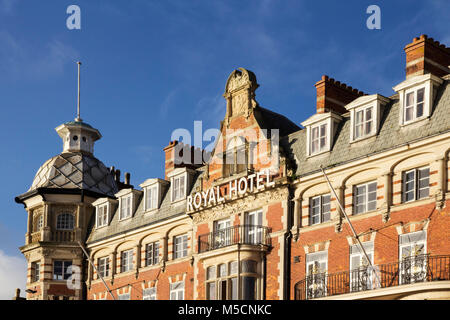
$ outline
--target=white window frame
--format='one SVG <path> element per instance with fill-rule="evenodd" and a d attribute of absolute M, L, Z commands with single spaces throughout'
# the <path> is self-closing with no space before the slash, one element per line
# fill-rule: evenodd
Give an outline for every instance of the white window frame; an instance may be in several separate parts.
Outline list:
<path fill-rule="evenodd" d="M 427 198 L 430 194 L 430 166 L 424 166 L 422 167 L 416 168 L 404 171 L 402 174 L 402 202 L 407 203 Z M 428 178 L 428 186 L 420 188 L 420 182 Z M 428 177 L 424 178 L 420 176 L 420 172 L 428 169 Z M 406 178 L 409 173 L 414 173 L 414 177 L 412 181 L 407 181 Z M 412 191 L 413 193 L 413 199 L 409 200 L 406 200 L 406 194 Z M 413 183 L 413 190 L 406 191 L 407 184 L 411 182 Z M 420 191 L 428 189 L 427 196 L 420 197 Z"/>
<path fill-rule="evenodd" d="M 185 285 L 184 280 L 182 281 L 175 282 L 170 284 L 170 300 L 184 300 L 185 292 Z"/>
<path fill-rule="evenodd" d="M 360 270 L 362 272 L 366 271 L 369 273 L 369 277 L 367 279 L 367 289 L 372 289 L 375 287 L 373 286 L 374 276 L 373 271 L 369 270 L 367 271 L 370 265 L 368 263 L 364 253 L 360 249 L 359 245 L 354 245 L 350 247 L 351 252 L 354 247 L 354 253 L 350 252 L 350 262 L 349 261 L 350 269 L 350 291 L 360 291 L 361 284 L 355 283 L 360 278 L 354 279 L 355 274 L 359 274 Z M 363 247 L 370 259 L 370 263 L 374 266 L 374 245 L 372 241 L 367 243 L 363 243 Z M 354 258 L 358 258 L 358 264 L 356 267 L 354 264 Z M 353 290 L 356 286 L 359 290 Z M 367 264 L 363 264 L 364 261 Z"/>
<path fill-rule="evenodd" d="M 132 217 L 133 211 L 133 194 L 130 194 L 120 197 L 120 219 L 118 220 L 124 220 Z M 125 208 L 124 205 L 124 204 L 126 204 Z"/>
<path fill-rule="evenodd" d="M 187 173 L 182 173 L 184 174 L 177 175 L 173 177 L 171 177 L 171 201 L 174 202 L 182 200 L 186 198 L 187 188 Z M 181 185 L 180 180 L 184 179 L 182 184 Z"/>
<path fill-rule="evenodd" d="M 402 109 L 403 113 L 404 124 L 407 124 L 418 121 L 428 116 L 426 112 L 427 94 L 426 86 L 422 85 L 423 86 L 418 86 L 404 91 L 404 97 Z M 418 103 L 417 102 L 418 92 L 419 90 L 423 90 L 422 110 L 422 114 L 421 116 L 417 116 L 417 107 Z M 407 106 L 407 98 L 409 94 L 411 94 L 412 92 L 414 100 L 412 106 Z M 407 108 L 412 108 L 413 114 L 412 118 L 409 120 L 406 119 L 406 114 Z"/>
<path fill-rule="evenodd" d="M 121 261 L 120 272 L 122 273 L 131 271 L 134 267 L 133 260 L 134 249 L 129 249 L 121 252 L 121 256 L 120 263 Z M 126 258 L 125 256 L 126 254 Z"/>
<path fill-rule="evenodd" d="M 156 285 L 155 287 L 151 287 L 149 288 L 143 289 L 142 299 L 145 300 L 157 300 L 157 290 Z"/>
<path fill-rule="evenodd" d="M 245 239 L 247 244 L 258 244 L 262 243 L 263 231 L 263 210 L 261 209 L 256 210 L 245 213 L 244 219 L 244 223 L 246 227 L 245 234 Z"/>
<path fill-rule="evenodd" d="M 360 184 L 354 186 L 354 193 L 353 191 L 354 197 L 354 209 L 353 214 L 356 215 L 374 211 L 377 209 L 377 181 L 375 180 L 376 181 L 372 181 Z M 357 212 L 358 203 L 357 202 L 358 197 L 357 193 L 357 189 L 364 187 L 365 187 L 364 198 L 365 200 L 363 204 L 364 208 L 364 210 L 360 212 Z M 372 192 L 369 192 L 369 185 L 373 185 L 371 184 L 375 184 L 375 199 L 370 201 L 369 200 L 369 194 Z M 369 204 L 374 202 L 375 204 L 375 208 L 369 209 Z"/>
<path fill-rule="evenodd" d="M 309 154 L 312 155 L 319 154 L 321 153 L 329 150 L 330 142 L 329 144 L 330 132 L 330 125 L 328 121 L 324 122 L 322 122 L 311 126 L 310 133 L 309 150 L 310 150 Z M 313 133 L 316 128 L 318 131 L 318 135 L 317 139 L 318 144 L 318 148 L 317 150 L 313 150 L 313 143 L 315 140 L 313 136 Z M 321 130 L 324 125 L 325 127 L 325 134 L 323 137 L 321 134 Z M 323 146 L 321 144 L 322 136 L 325 140 L 325 142 Z"/>
<path fill-rule="evenodd" d="M 122 293 L 124 294 L 119 294 L 118 296 L 118 300 L 131 300 L 131 294 L 129 293 Z"/>
<path fill-rule="evenodd" d="M 175 236 L 173 239 L 173 259 L 177 259 L 186 257 L 188 254 L 188 236 L 187 234 L 183 234 L 181 235 Z M 180 243 L 177 243 L 178 239 L 181 239 Z"/>
<path fill-rule="evenodd" d="M 145 188 L 145 210 L 148 211 L 158 209 L 159 205 L 159 186 L 158 184 L 154 184 Z"/>
<path fill-rule="evenodd" d="M 306 290 L 308 290 L 309 286 L 320 286 L 320 281 L 318 284 L 315 279 L 316 275 L 321 275 L 318 277 L 325 277 L 324 286 L 323 288 L 324 292 L 324 296 L 326 296 L 327 277 L 328 271 L 328 252 L 327 250 L 321 251 L 313 253 L 306 254 L 306 276 L 307 274 L 306 283 Z M 311 272 L 311 268 L 314 269 L 314 267 L 319 268 L 318 270 Z M 323 296 L 316 296 L 318 297 L 312 296 L 307 298 L 318 298 Z"/>
<path fill-rule="evenodd" d="M 231 244 L 231 219 L 229 218 L 225 218 L 227 219 L 223 219 L 214 221 L 214 242 L 215 248 L 218 248 L 226 246 Z"/>
<path fill-rule="evenodd" d="M 108 277 L 110 273 L 110 265 L 109 256 L 104 256 L 106 257 L 102 257 L 98 258 L 98 268 L 99 277 L 97 278 L 104 277 Z"/>
<path fill-rule="evenodd" d="M 398 92 L 399 96 L 399 122 L 400 126 L 406 126 L 413 123 L 418 122 L 429 117 L 431 113 L 435 96 L 439 87 L 443 82 L 444 80 L 432 74 L 428 73 L 429 74 L 413 76 L 407 79 L 394 87 L 393 86 L 394 91 Z M 419 90 L 419 89 L 424 88 L 424 102 L 423 115 L 417 119 L 415 112 L 414 118 L 406 122 L 405 114 L 406 110 L 405 111 L 407 93 Z M 415 105 L 417 100 L 415 99 Z"/>
<path fill-rule="evenodd" d="M 374 135 L 376 128 L 376 114 L 377 110 L 376 105 L 371 104 L 358 108 L 356 108 L 354 112 L 353 131 L 353 141 L 359 140 Z M 363 115 L 362 122 L 360 123 L 357 122 L 358 118 L 358 115 L 361 111 Z M 371 118 L 368 122 L 367 117 L 367 112 L 370 108 L 371 112 Z M 360 124 L 361 128 L 361 134 L 357 137 L 357 129 Z M 370 123 L 371 129 L 369 132 L 366 132 L 368 123 Z"/>
<path fill-rule="evenodd" d="M 107 202 L 106 204 L 98 205 L 96 209 L 96 228 L 107 226 L 109 222 L 109 206 Z"/>
<path fill-rule="evenodd" d="M 159 241 L 155 241 L 153 242 L 147 243 L 145 246 L 145 265 L 148 266 L 153 266 L 158 264 L 159 262 L 159 249 L 160 251 Z M 151 258 L 149 258 L 150 254 L 149 254 L 151 251 Z"/>
<path fill-rule="evenodd" d="M 309 222 L 310 225 L 314 225 L 329 221 L 331 220 L 331 194 L 324 194 L 319 196 L 311 197 L 310 200 L 309 209 L 309 213 L 310 217 Z M 319 211 L 318 215 L 319 217 L 319 221 L 315 223 L 313 223 L 313 214 L 312 216 L 313 210 L 313 203 L 315 199 L 319 199 L 319 205 L 318 207 Z M 324 200 L 325 196 L 329 198 L 328 203 L 329 210 L 328 211 L 324 211 L 324 206 L 327 204 L 324 204 Z M 323 219 L 325 214 L 328 214 L 328 218 L 327 220 Z"/>
<path fill-rule="evenodd" d="M 426 231 L 422 230 L 423 231 L 418 231 L 400 235 L 399 242 L 401 242 L 401 238 L 405 237 L 409 237 L 423 233 L 425 238 L 418 241 L 411 241 L 404 243 L 399 243 L 399 264 L 400 272 L 399 270 L 400 283 L 403 284 L 404 278 L 405 276 L 403 272 L 403 263 L 405 258 L 412 258 L 418 255 L 427 255 L 427 235 Z M 422 268 L 417 268 L 416 264 L 416 260 L 411 260 L 411 264 L 412 272 L 426 272 L 427 267 L 425 262 Z M 410 249 L 410 256 L 404 256 L 404 251 L 408 246 Z M 419 254 L 416 250 L 422 245 L 424 251 Z M 414 281 L 409 282 L 413 283 Z"/>

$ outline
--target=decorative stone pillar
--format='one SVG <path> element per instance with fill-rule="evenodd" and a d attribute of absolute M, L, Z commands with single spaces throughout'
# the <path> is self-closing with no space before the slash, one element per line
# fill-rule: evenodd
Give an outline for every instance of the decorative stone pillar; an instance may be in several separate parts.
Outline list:
<path fill-rule="evenodd" d="M 136 257 L 135 272 L 135 276 L 137 280 L 139 273 L 139 272 L 141 265 L 141 251 L 142 245 L 140 243 L 137 245 L 136 252 Z"/>
<path fill-rule="evenodd" d="M 31 237 L 33 225 L 32 224 L 33 214 L 33 210 L 31 210 L 27 209 L 28 214 L 27 229 L 26 237 L 25 242 L 27 244 L 31 243 L 32 239 L 32 237 Z"/>
<path fill-rule="evenodd" d="M 293 238 L 295 242 L 297 241 L 299 237 L 299 233 L 301 218 L 302 210 L 301 205 L 302 207 L 302 198 L 300 197 L 296 199 L 294 199 L 294 236 Z"/>
<path fill-rule="evenodd" d="M 52 230 L 51 226 L 50 211 L 49 205 L 46 203 L 44 203 L 44 224 L 42 237 L 42 241 L 51 241 L 51 234 Z"/>

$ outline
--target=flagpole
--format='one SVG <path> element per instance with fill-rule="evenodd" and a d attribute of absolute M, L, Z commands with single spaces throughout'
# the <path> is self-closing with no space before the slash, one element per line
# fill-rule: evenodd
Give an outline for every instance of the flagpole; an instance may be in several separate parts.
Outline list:
<path fill-rule="evenodd" d="M 355 238 L 356 239 L 359 246 L 360 252 L 362 252 L 363 253 L 371 268 L 374 272 L 378 281 L 378 282 L 381 286 L 381 282 L 377 273 L 371 261 L 360 240 L 358 235 L 355 230 L 352 224 L 341 203 L 338 196 L 337 195 L 322 166 L 321 164 L 320 168 L 323 174 L 327 181 L 328 185 L 334 196 L 342 212 L 346 219 Z"/>
<path fill-rule="evenodd" d="M 91 265 L 95 270 L 101 279 L 106 288 L 113 299 L 114 300 L 116 300 L 114 296 L 106 283 L 103 277 L 98 271 L 98 270 L 93 263 L 90 258 L 86 251 L 80 242 L 79 240 L 78 242 L 79 246 L 80 246 L 87 258 Z"/>

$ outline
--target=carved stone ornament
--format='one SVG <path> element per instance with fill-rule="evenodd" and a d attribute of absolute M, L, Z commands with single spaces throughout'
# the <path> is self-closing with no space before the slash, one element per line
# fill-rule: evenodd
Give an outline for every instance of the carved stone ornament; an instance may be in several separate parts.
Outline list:
<path fill-rule="evenodd" d="M 247 70 L 243 69 L 244 68 L 239 68 L 239 70 L 237 70 L 233 71 L 229 78 L 227 83 L 226 92 L 231 92 L 235 91 L 235 90 L 245 86 L 245 85 L 249 84 L 250 80 Z"/>
<path fill-rule="evenodd" d="M 443 209 L 445 206 L 445 193 L 440 189 L 441 190 L 437 190 L 437 192 L 435 194 L 436 208 L 439 210 Z"/>
<path fill-rule="evenodd" d="M 279 202 L 284 200 L 288 200 L 289 194 L 289 190 L 282 186 L 276 189 L 268 189 L 259 193 L 236 199 L 215 206 L 196 213 L 193 213 L 192 216 L 194 223 L 200 223 L 208 221 L 212 221 L 228 217 L 235 214 L 251 210 L 257 207 L 261 207 L 273 202 Z"/>
<path fill-rule="evenodd" d="M 52 256 L 55 252 L 55 249 L 45 248 L 43 248 L 42 251 L 42 256 L 44 257 L 48 257 Z"/>

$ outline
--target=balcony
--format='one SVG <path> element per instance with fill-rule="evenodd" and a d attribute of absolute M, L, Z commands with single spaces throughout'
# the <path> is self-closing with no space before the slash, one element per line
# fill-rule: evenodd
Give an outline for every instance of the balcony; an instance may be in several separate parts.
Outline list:
<path fill-rule="evenodd" d="M 450 280 L 450 256 L 439 256 L 419 255 L 412 257 L 406 258 L 399 262 L 375 266 L 372 270 L 370 267 L 363 267 L 349 271 L 331 274 L 322 273 L 312 274 L 303 279 L 295 284 L 295 300 L 306 300 L 340 295 L 358 292 L 366 292 L 378 289 L 405 285 L 419 283 Z"/>
<path fill-rule="evenodd" d="M 52 233 L 52 237 L 51 241 L 63 242 L 74 241 L 75 239 L 75 232 L 71 230 L 57 230 Z"/>
<path fill-rule="evenodd" d="M 267 227 L 256 225 L 237 225 L 239 226 L 234 226 L 198 236 L 198 252 L 201 253 L 237 244 L 256 245 L 261 245 L 270 246 L 270 236 L 269 238 L 270 229 Z"/>

